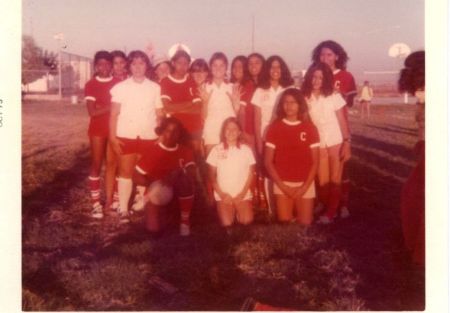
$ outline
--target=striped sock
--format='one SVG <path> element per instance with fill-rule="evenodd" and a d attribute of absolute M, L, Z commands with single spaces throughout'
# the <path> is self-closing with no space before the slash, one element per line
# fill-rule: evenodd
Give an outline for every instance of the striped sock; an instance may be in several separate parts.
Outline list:
<path fill-rule="evenodd" d="M 97 204 L 95 203 L 100 202 L 100 177 L 89 176 L 88 181 L 92 205 Z"/>

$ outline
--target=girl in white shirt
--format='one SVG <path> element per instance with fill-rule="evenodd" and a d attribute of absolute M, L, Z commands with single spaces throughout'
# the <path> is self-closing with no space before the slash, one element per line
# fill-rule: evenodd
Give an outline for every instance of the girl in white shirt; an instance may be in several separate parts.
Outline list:
<path fill-rule="evenodd" d="M 250 187 L 254 177 L 254 168 L 255 160 L 251 148 L 242 142 L 242 130 L 236 117 L 230 117 L 225 120 L 222 126 L 220 137 L 221 143 L 213 147 L 207 159 L 209 167 L 210 177 L 214 190 L 214 197 L 217 203 L 218 214 L 223 227 L 231 226 L 234 222 L 235 216 L 240 224 L 250 224 L 253 220 L 253 212 L 252 208 Z"/>
<path fill-rule="evenodd" d="M 220 142 L 220 130 L 224 120 L 230 117 L 236 117 L 240 108 L 240 96 L 241 86 L 225 82 L 226 73 L 228 64 L 227 57 L 221 52 L 215 52 L 212 56 L 209 62 L 212 78 L 211 82 L 200 88 L 200 96 L 203 102 L 203 113 L 204 121 L 203 137 L 206 150 L 206 156 L 211 151 L 212 147 Z"/>
<path fill-rule="evenodd" d="M 149 80 L 146 76 L 150 69 L 150 63 L 146 54 L 141 51 L 132 51 L 128 57 L 128 65 L 131 76 L 113 87 L 111 91 L 112 99 L 112 108 L 110 118 L 110 141 L 114 150 L 119 156 L 119 175 L 118 182 L 119 204 L 119 214 L 122 222 L 128 222 L 128 204 L 132 191 L 132 175 L 137 162 L 146 149 L 157 137 L 154 129 L 157 125 L 157 119 L 161 118 L 163 114 L 162 109 L 160 86 Z M 144 190 L 138 191 L 142 193 Z"/>
<path fill-rule="evenodd" d="M 326 205 L 327 209 L 325 214 L 319 217 L 319 222 L 326 224 L 331 222 L 335 216 L 340 202 L 340 190 L 343 164 L 348 161 L 351 155 L 350 148 L 350 135 L 344 115 L 343 109 L 345 105 L 345 101 L 340 94 L 334 91 L 333 80 L 333 74 L 330 68 L 324 63 L 314 63 L 307 71 L 302 88 L 302 91 L 308 104 L 309 114 L 312 120 L 319 132 L 320 140 L 318 177 L 319 183 L 319 197 Z"/>

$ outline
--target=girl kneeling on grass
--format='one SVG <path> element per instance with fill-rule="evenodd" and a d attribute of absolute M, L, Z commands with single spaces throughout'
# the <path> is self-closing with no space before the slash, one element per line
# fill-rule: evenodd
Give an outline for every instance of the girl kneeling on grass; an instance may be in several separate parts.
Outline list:
<path fill-rule="evenodd" d="M 85 90 L 85 99 L 88 112 L 90 116 L 90 121 L 88 133 L 90 139 L 91 155 L 91 165 L 89 177 L 89 187 L 91 196 L 92 208 L 91 216 L 94 218 L 103 218 L 103 208 L 100 202 L 100 173 L 105 154 L 109 132 L 109 115 L 111 107 L 111 100 L 110 89 L 118 82 L 111 76 L 112 62 L 112 57 L 110 53 L 106 51 L 98 51 L 94 57 L 95 77 L 86 83 Z"/>
<path fill-rule="evenodd" d="M 296 210 L 296 219 L 298 223 L 308 225 L 312 223 L 315 192 L 314 180 L 317 172 L 319 160 L 319 137 L 317 129 L 307 118 L 308 110 L 304 97 L 298 89 L 290 88 L 283 92 L 278 104 L 276 114 L 277 119 L 270 125 L 267 131 L 265 147 L 265 166 L 268 173 L 275 183 L 274 188 L 277 215 L 280 222 L 289 222 L 293 219 L 294 207 Z"/>
<path fill-rule="evenodd" d="M 133 189 L 132 177 L 135 166 L 141 156 L 153 143 L 157 136 L 154 130 L 157 125 L 158 120 L 162 115 L 162 105 L 159 85 L 149 80 L 146 76 L 150 68 L 150 63 L 146 54 L 141 51 L 131 51 L 128 57 L 128 67 L 132 76 L 114 86 L 111 91 L 112 99 L 112 108 L 110 118 L 110 141 L 113 148 L 119 157 L 119 176 L 118 180 L 119 208 L 120 223 L 128 223 L 128 205 Z"/>
<path fill-rule="evenodd" d="M 335 218 L 340 201 L 340 192 L 342 172 L 344 163 L 349 160 L 351 154 L 350 147 L 350 135 L 344 115 L 344 111 L 345 101 L 339 93 L 334 92 L 333 87 L 333 75 L 331 70 L 325 63 L 318 63 L 311 65 L 306 74 L 302 88 L 302 92 L 307 102 L 310 116 L 319 133 L 320 139 L 319 162 L 318 178 L 319 180 L 319 197 L 323 203 L 325 203 L 327 208 L 326 213 L 319 218 L 319 223 L 328 224 Z"/>
<path fill-rule="evenodd" d="M 155 129 L 159 137 L 157 141 L 152 144 L 139 161 L 135 169 L 134 178 L 135 184 L 147 187 L 150 183 L 158 180 L 175 191 L 180 209 L 180 235 L 185 236 L 190 235 L 190 213 L 193 205 L 194 197 L 194 182 L 196 171 L 192 149 L 182 144 L 187 144 L 188 136 L 180 121 L 173 117 L 163 119 L 160 126 Z M 158 232 L 166 222 L 164 214 L 164 206 L 148 201 L 145 206 L 146 210 L 146 228 L 152 232 Z M 144 198 L 148 197 L 147 193 Z"/>
<path fill-rule="evenodd" d="M 218 213 L 222 226 L 227 227 L 233 225 L 236 216 L 238 222 L 245 225 L 250 224 L 253 220 L 253 212 L 252 208 L 250 187 L 254 178 L 254 172 L 255 160 L 251 148 L 242 142 L 242 130 L 236 117 L 230 117 L 223 122 L 220 134 L 220 139 L 221 143 L 213 147 L 207 159 L 209 166 L 210 177 L 214 190 L 214 197 L 217 203 L 217 207 Z"/>

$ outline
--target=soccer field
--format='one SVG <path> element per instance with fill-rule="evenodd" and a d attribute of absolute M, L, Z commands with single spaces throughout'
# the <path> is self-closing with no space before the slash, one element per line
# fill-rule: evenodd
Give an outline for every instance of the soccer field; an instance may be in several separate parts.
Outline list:
<path fill-rule="evenodd" d="M 403 246 L 399 214 L 400 189 L 415 163 L 413 147 L 417 139 L 414 118 L 415 105 L 378 105 L 373 107 L 371 119 L 361 120 L 354 109 L 350 115 L 352 138 L 350 217 L 330 225 L 316 225 L 306 228 L 293 224 L 283 225 L 267 222 L 263 212 L 258 212 L 257 223 L 247 228 L 239 228 L 226 237 L 215 218 L 215 213 L 206 207 L 201 199 L 197 199 L 193 214 L 192 236 L 180 238 L 176 230 L 169 230 L 159 238 L 152 238 L 144 230 L 141 216 L 133 216 L 131 224 L 119 226 L 115 217 L 107 217 L 100 221 L 91 219 L 87 183 L 89 156 L 87 130 L 88 118 L 85 105 L 72 105 L 66 102 L 25 101 L 22 105 L 22 128 L 23 240 L 22 244 L 23 310 L 239 310 L 245 299 L 250 297 L 267 304 L 299 310 L 423 310 L 425 303 L 424 273 L 412 267 Z M 168 285 L 164 288 L 153 283 L 159 279 Z"/>

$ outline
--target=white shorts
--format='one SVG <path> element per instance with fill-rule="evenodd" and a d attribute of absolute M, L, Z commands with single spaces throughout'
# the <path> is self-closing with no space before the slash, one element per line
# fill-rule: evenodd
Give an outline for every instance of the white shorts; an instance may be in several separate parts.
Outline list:
<path fill-rule="evenodd" d="M 302 198 L 307 199 L 311 199 L 316 197 L 315 188 L 315 183 L 313 182 L 305 193 Z M 283 181 L 284 184 L 290 187 L 299 187 L 303 185 L 303 182 L 291 182 Z M 277 195 L 284 195 L 283 191 L 274 183 L 274 194 Z"/>

